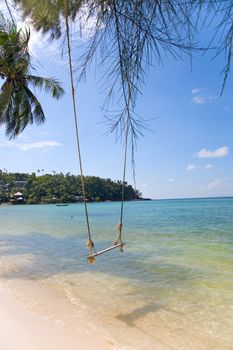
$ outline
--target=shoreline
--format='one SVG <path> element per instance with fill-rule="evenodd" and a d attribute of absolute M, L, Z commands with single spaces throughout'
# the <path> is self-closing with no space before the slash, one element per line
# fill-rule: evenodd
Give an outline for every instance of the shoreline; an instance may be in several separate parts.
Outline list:
<path fill-rule="evenodd" d="M 57 203 L 43 202 L 27 203 L 29 202 L 20 203 L 2 202 L 0 202 L 0 205 L 5 206 L 12 206 L 33 205 L 31 206 L 38 205 L 48 205 L 63 206 L 67 206 L 73 204 L 82 204 L 85 202 L 81 201 L 76 201 L 78 202 L 59 202 Z M 107 200 L 105 201 L 87 201 L 88 204 L 97 203 L 101 203 L 99 204 L 106 203 L 121 203 L 121 200 Z M 148 198 L 141 198 L 139 199 L 126 200 L 123 202 L 136 202 L 151 201 L 154 199 Z"/>
<path fill-rule="evenodd" d="M 99 334 L 91 333 L 84 330 L 81 320 L 79 325 L 77 325 L 77 318 L 75 328 L 68 327 L 65 322 L 65 318 L 68 317 L 64 299 L 62 306 L 62 301 L 58 293 L 54 293 L 54 299 L 49 301 L 53 303 L 54 315 L 50 313 L 43 301 L 47 292 L 47 299 L 51 298 L 51 291 L 47 290 L 41 286 L 41 290 L 35 290 L 40 285 L 37 283 L 23 282 L 21 286 L 22 290 L 20 292 L 20 282 L 17 282 L 13 289 L 9 288 L 1 279 L 0 284 L 0 325 L 1 329 L 0 344 L 0 348 L 6 350 L 11 350 L 15 349 L 20 350 L 78 350 L 113 350 L 117 349 L 111 341 L 107 340 Z M 30 293 L 27 299 L 22 300 L 22 296 L 25 291 L 31 289 L 32 294 L 41 294 L 34 304 L 30 299 Z M 56 312 L 64 315 L 64 320 L 55 316 Z M 72 317 L 72 313 L 70 309 L 70 317 Z M 87 324 L 90 320 L 86 320 Z"/>
<path fill-rule="evenodd" d="M 41 281 L 29 279 L 11 280 L 4 280 L 0 278 L 0 325 L 1 329 L 0 344 L 0 349 L 9 350 L 78 350 L 143 350 L 147 349 L 166 350 L 171 350 L 160 340 L 153 340 L 153 344 L 150 344 L 149 349 L 143 342 L 137 345 L 134 340 L 132 345 L 127 344 L 128 340 L 121 334 L 121 330 L 115 330 L 115 338 L 98 320 L 88 309 L 89 305 L 85 304 L 79 299 L 73 300 L 64 296 L 64 295 L 59 289 Z"/>
<path fill-rule="evenodd" d="M 173 319 L 166 326 L 158 324 L 154 331 L 154 336 L 147 340 L 147 332 L 138 333 L 138 329 L 130 328 L 125 332 L 122 326 L 116 328 L 116 325 L 110 323 L 109 327 L 104 327 L 102 323 L 97 321 L 101 319 L 102 315 L 96 318 L 95 312 L 89 312 L 89 305 L 81 299 L 72 300 L 72 294 L 67 298 L 59 289 L 41 281 L 29 279 L 12 280 L 6 280 L 0 279 L 0 325 L 1 329 L 0 344 L 0 349 L 7 350 L 111 350 L 185 350 L 189 349 L 196 350 L 215 350 L 223 348 L 221 342 L 215 340 L 203 335 L 199 332 L 195 333 L 187 333 L 182 327 L 172 328 Z M 233 348 L 229 344 L 225 344 L 224 349 L 229 350 Z"/>
<path fill-rule="evenodd" d="M 75 332 L 60 326 L 60 325 L 42 318 L 42 317 L 28 311 L 26 308 L 0 292 L 0 306 L 1 310 L 0 315 L 0 325 L 1 329 L 0 344 L 0 348 L 6 350 L 11 350 L 15 349 L 22 350 L 67 350 L 65 349 L 74 350 L 78 349 L 87 350 L 110 350 L 113 348 L 102 340 L 94 340 L 90 339 L 81 333 Z"/>

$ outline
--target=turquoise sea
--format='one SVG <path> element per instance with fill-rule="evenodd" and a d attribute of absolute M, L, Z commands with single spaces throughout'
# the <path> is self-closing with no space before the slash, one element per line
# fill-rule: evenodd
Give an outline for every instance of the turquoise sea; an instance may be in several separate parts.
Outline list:
<path fill-rule="evenodd" d="M 90 312 L 94 321 L 114 338 L 121 336 L 121 349 L 156 349 L 153 345 L 154 340 L 159 341 L 170 349 L 180 350 L 185 349 L 233 349 L 233 198 L 213 198 L 207 199 L 158 200 L 153 201 L 125 202 L 124 239 L 126 243 L 124 254 L 116 250 L 97 258 L 96 265 L 87 265 L 85 256 L 87 252 L 85 247 L 86 233 L 83 204 L 74 204 L 64 207 L 49 205 L 0 206 L 0 279 L 9 283 L 16 280 L 38 281 L 51 288 L 58 288 L 72 304 L 77 313 L 81 304 L 83 312 Z M 89 207 L 91 227 L 97 250 L 110 246 L 117 235 L 116 226 L 119 219 L 120 203 L 89 203 Z"/>

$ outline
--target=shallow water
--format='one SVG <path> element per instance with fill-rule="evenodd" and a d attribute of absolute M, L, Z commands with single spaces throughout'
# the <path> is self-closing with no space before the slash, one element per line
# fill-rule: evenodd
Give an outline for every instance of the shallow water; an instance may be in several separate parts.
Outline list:
<path fill-rule="evenodd" d="M 85 305 L 95 321 L 115 338 L 123 338 L 121 344 L 131 349 L 153 349 L 153 343 L 156 339 L 171 349 L 233 349 L 233 252 L 233 198 L 221 198 L 219 199 L 168 200 L 141 202 L 129 202 L 125 204 L 125 217 L 124 234 L 127 244 L 123 254 L 116 250 L 98 258 L 95 265 L 86 265 L 86 230 L 82 204 L 76 204 L 65 207 L 57 207 L 53 205 L 18 206 L 0 206 L 0 278 L 6 281 L 19 280 L 37 280 L 48 286 L 58 288 L 78 310 L 79 304 Z M 90 203 L 89 208 L 91 225 L 96 248 L 101 249 L 111 245 L 117 233 L 116 228 L 119 218 L 120 203 Z"/>

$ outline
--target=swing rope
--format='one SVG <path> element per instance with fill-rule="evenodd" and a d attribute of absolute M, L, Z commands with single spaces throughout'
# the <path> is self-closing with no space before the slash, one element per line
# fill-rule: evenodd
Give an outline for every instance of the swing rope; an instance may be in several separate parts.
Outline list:
<path fill-rule="evenodd" d="M 73 112 L 75 128 L 76 139 L 77 149 L 77 154 L 79 163 L 80 171 L 81 184 L 83 196 L 85 212 L 86 221 L 88 237 L 88 242 L 87 240 L 86 245 L 89 249 L 92 255 L 94 251 L 95 253 L 94 247 L 94 243 L 92 239 L 91 231 L 90 227 L 88 211 L 87 204 L 86 194 L 84 180 L 82 161 L 80 144 L 79 137 L 78 119 L 77 112 L 75 94 L 74 80 L 73 75 L 73 69 L 71 49 L 70 38 L 70 32 L 68 14 L 68 5 L 67 0 L 64 0 L 64 9 L 66 28 L 66 32 L 67 44 L 69 64 L 70 78 L 72 97 Z"/>
<path fill-rule="evenodd" d="M 122 238 L 123 220 L 124 208 L 125 192 L 125 184 L 126 176 L 127 158 L 128 143 L 129 125 L 129 118 L 127 117 L 126 125 L 125 138 L 124 160 L 123 172 L 122 187 L 121 209 L 120 212 L 120 221 L 117 227 L 118 229 L 118 237 L 114 244 L 115 245 L 121 244 L 120 251 L 123 252 L 123 243 Z"/>
<path fill-rule="evenodd" d="M 84 201 L 85 213 L 86 221 L 88 236 L 88 240 L 86 243 L 87 248 L 89 248 L 89 254 L 87 258 L 89 263 L 95 263 L 95 257 L 105 252 L 114 249 L 112 247 L 100 252 L 96 252 L 94 247 L 94 243 L 92 237 L 89 220 L 86 195 L 84 180 L 81 151 L 79 136 L 78 120 L 76 104 L 73 71 L 72 56 L 71 52 L 70 35 L 68 3 L 68 0 L 64 0 L 64 10 L 66 29 L 67 46 L 69 63 L 70 79 L 72 95 L 73 114 L 74 118 L 76 138 L 77 150 L 78 161 L 79 161 L 81 184 Z M 129 118 L 127 118 L 126 125 L 125 138 L 124 161 L 123 171 L 122 188 L 121 206 L 120 215 L 120 220 L 117 226 L 118 230 L 118 236 L 116 241 L 114 241 L 114 248 L 120 247 L 121 252 L 123 252 L 123 246 L 124 244 L 122 239 L 123 217 L 124 210 L 125 190 L 126 169 L 127 163 L 128 136 L 129 132 Z"/>

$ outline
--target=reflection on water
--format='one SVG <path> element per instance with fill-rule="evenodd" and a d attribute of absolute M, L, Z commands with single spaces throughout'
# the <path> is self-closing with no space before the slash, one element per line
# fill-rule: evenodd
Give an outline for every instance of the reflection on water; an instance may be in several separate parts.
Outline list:
<path fill-rule="evenodd" d="M 173 349 L 230 349 L 233 341 L 233 294 L 232 289 L 233 267 L 233 199 L 212 199 L 210 200 L 179 200 L 126 203 L 126 221 L 124 229 L 127 243 L 124 255 L 115 250 L 98 258 L 95 265 L 86 264 L 86 251 L 84 246 L 86 229 L 81 205 L 71 205 L 67 207 L 45 206 L 32 206 L 0 207 L 0 270 L 1 278 L 7 280 L 21 279 L 36 280 L 58 287 L 75 306 L 75 300 L 82 300 L 96 319 L 115 336 L 120 332 L 125 335 L 127 345 L 139 349 L 147 337 L 147 349 L 153 348 L 153 342 L 155 338 Z M 90 204 L 90 214 L 96 246 L 100 249 L 112 244 L 116 232 L 119 204 L 115 203 Z"/>

